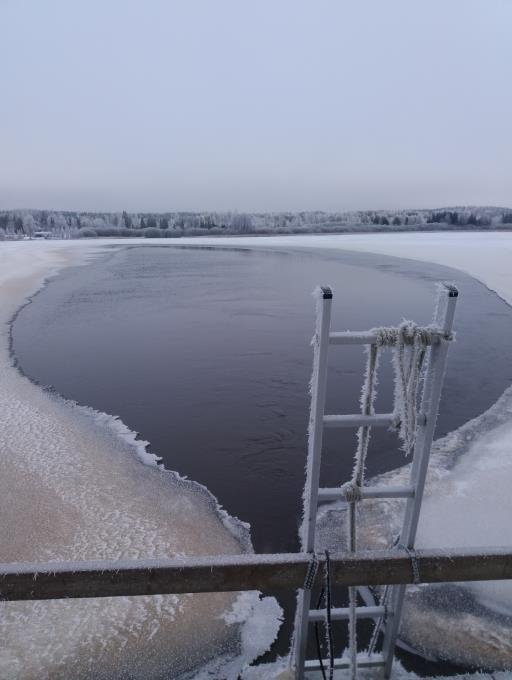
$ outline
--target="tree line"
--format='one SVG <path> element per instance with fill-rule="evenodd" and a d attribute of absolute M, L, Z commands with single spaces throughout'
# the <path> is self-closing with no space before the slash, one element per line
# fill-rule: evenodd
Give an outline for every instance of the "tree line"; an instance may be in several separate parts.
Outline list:
<path fill-rule="evenodd" d="M 449 229 L 503 229 L 512 228 L 512 210 L 491 207 L 479 208 L 462 208 L 426 210 L 326 212 L 322 211 L 241 213 L 236 211 L 226 212 L 193 212 L 137 213 L 124 211 L 116 213 L 33 210 L 0 212 L 0 237 L 29 238 L 41 231 L 58 238 L 71 238 L 104 236 L 119 237 L 161 237 L 174 238 L 185 235 L 223 234 L 322 233 L 364 231 L 440 230 Z"/>

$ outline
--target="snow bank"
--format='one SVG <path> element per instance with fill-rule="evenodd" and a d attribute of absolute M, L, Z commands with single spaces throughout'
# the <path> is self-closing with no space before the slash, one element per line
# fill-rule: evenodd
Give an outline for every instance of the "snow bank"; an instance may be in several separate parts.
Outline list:
<path fill-rule="evenodd" d="M 9 321 L 19 306 L 43 284 L 44 280 L 66 265 L 84 263 L 99 251 L 98 243 L 19 242 L 0 244 L 0 412 L 2 416 L 0 439 L 2 470 L 0 477 L 0 558 L 1 562 L 132 558 L 192 554 L 234 553 L 251 550 L 247 527 L 220 511 L 214 498 L 202 487 L 155 466 L 155 457 L 147 451 L 145 445 L 117 419 L 71 403 L 34 385 L 14 368 L 8 351 Z M 257 593 L 221 594 L 96 599 L 68 601 L 3 603 L 1 623 L 0 678 L 159 678 L 172 669 L 173 677 L 188 676 L 191 670 L 213 662 L 217 677 L 236 677 L 245 664 L 266 650 L 275 636 L 281 611 L 274 599 L 260 599 Z M 254 621 L 261 622 L 259 635 L 254 635 Z"/>

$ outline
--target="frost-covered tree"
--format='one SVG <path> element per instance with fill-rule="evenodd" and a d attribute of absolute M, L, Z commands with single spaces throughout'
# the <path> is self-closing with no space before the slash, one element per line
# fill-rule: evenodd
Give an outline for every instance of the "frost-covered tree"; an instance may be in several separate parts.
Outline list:
<path fill-rule="evenodd" d="M 232 228 L 236 231 L 240 233 L 247 233 L 252 231 L 253 226 L 251 216 L 247 214 L 243 213 L 235 213 L 232 218 Z M 283 224 L 286 225 L 286 220 Z"/>
<path fill-rule="evenodd" d="M 26 235 L 31 236 L 37 230 L 37 226 L 34 217 L 29 213 L 23 215 L 22 219 L 23 221 L 23 230 Z"/>
<path fill-rule="evenodd" d="M 133 227 L 132 226 L 132 218 L 128 215 L 126 211 L 123 211 L 122 216 L 123 224 L 124 222 L 124 227 L 128 229 Z"/>
<path fill-rule="evenodd" d="M 14 218 L 14 233 L 21 235 L 25 233 L 24 231 L 23 220 L 21 216 L 17 215 Z"/>

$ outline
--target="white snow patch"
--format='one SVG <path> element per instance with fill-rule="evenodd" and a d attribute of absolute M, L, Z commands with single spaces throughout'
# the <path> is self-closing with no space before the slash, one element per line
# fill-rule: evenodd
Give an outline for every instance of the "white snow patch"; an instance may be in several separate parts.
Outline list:
<path fill-rule="evenodd" d="M 273 640 L 277 634 L 279 629 L 282 615 L 282 610 L 274 598 L 259 599 L 258 593 L 252 592 L 241 592 L 231 608 L 220 616 L 228 625 L 243 624 L 241 639 L 242 654 L 234 658 L 219 658 L 213 660 L 198 673 L 193 673 L 194 680 L 210 680 L 214 678 L 238 678 L 246 669 L 250 668 L 250 663 L 269 649 L 269 640 Z"/>

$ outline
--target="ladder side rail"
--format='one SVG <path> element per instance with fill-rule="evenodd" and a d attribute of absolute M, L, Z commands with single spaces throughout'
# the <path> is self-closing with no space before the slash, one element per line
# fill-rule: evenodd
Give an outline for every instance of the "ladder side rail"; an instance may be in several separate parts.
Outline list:
<path fill-rule="evenodd" d="M 332 291 L 328 288 L 323 286 L 317 310 L 317 323 L 315 341 L 314 363 L 311 390 L 311 409 L 310 413 L 306 481 L 304 493 L 304 508 L 302 546 L 304 552 L 313 553 L 315 546 L 315 533 L 318 502 L 323 434 L 323 419 L 325 408 L 327 377 L 327 368 L 332 300 Z M 308 635 L 309 613 L 311 602 L 311 590 L 303 589 L 298 594 L 295 631 L 295 671 L 297 680 L 303 680 Z"/>
<path fill-rule="evenodd" d="M 431 348 L 430 360 L 422 394 L 420 413 L 426 415 L 419 423 L 410 476 L 410 484 L 415 488 L 414 496 L 407 500 L 400 540 L 401 544 L 408 549 L 414 548 L 432 443 L 434 436 L 445 372 L 449 341 L 440 338 Z M 385 677 L 390 678 L 396 640 L 398 634 L 406 588 L 405 584 L 392 587 L 389 612 L 390 620 L 386 626 L 384 635 L 383 650 L 385 661 Z M 439 292 L 437 311 L 435 322 L 447 335 L 451 335 L 458 294 L 457 288 L 446 285 Z"/>

